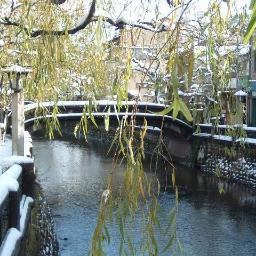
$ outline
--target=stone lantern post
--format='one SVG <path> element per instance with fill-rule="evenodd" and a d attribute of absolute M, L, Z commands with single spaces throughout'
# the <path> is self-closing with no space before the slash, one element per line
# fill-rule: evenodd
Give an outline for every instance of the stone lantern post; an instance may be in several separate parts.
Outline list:
<path fill-rule="evenodd" d="M 12 155 L 15 155 L 24 156 L 24 97 L 22 88 L 21 77 L 23 75 L 27 76 L 32 70 L 28 68 L 22 67 L 18 65 L 12 65 L 12 66 L 4 68 L 0 70 L 8 75 L 8 78 L 11 90 L 13 91 L 11 100 L 12 100 L 11 106 L 12 112 Z"/>

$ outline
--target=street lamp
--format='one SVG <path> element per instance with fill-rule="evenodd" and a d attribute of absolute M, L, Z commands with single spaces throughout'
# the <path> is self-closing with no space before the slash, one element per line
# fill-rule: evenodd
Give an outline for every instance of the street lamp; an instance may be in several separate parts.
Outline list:
<path fill-rule="evenodd" d="M 12 66 L 4 68 L 1 69 L 2 72 L 7 74 L 10 86 L 10 87 L 13 91 L 12 96 L 12 102 L 11 106 L 12 110 L 12 153 L 13 155 L 17 155 L 24 156 L 24 99 L 21 81 L 21 76 L 23 75 L 27 76 L 31 71 L 32 73 L 32 69 L 23 67 L 18 65 L 12 65 Z"/>

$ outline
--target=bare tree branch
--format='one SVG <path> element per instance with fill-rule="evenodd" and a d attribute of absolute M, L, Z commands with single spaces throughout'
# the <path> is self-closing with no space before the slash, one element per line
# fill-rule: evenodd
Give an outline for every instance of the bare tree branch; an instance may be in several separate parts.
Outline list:
<path fill-rule="evenodd" d="M 51 0 L 51 3 L 58 5 L 62 4 L 66 2 L 66 0 Z"/>
<path fill-rule="evenodd" d="M 89 12 L 79 24 L 75 27 L 71 29 L 67 30 L 52 31 L 44 30 L 38 30 L 34 31 L 31 33 L 31 37 L 36 37 L 42 35 L 54 35 L 59 36 L 67 34 L 74 34 L 83 29 L 91 23 L 92 21 L 93 16 L 95 12 L 96 6 L 96 0 L 93 0 L 91 5 L 90 8 Z"/>
<path fill-rule="evenodd" d="M 82 20 L 78 25 L 71 29 L 65 30 L 48 30 L 38 29 L 31 32 L 23 25 L 17 22 L 13 21 L 8 17 L 5 17 L 0 24 L 6 26 L 14 26 L 18 27 L 26 32 L 30 36 L 33 38 L 43 35 L 49 35 L 60 36 L 68 34 L 74 34 L 81 30 L 85 28 L 91 23 L 99 20 L 100 19 L 119 29 L 123 29 L 127 26 L 134 27 L 150 31 L 156 33 L 167 31 L 170 29 L 163 24 L 158 27 L 150 22 L 145 22 L 138 20 L 137 22 L 131 23 L 121 18 L 119 18 L 115 21 L 109 17 L 99 16 L 94 16 L 96 7 L 96 0 L 92 0 L 89 12 Z M 67 0 L 52 0 L 52 3 L 57 4 L 62 4 Z M 191 2 L 192 0 L 188 1 Z"/>
<path fill-rule="evenodd" d="M 28 29 L 23 25 L 17 22 L 12 21 L 7 17 L 4 18 L 2 22 L 0 22 L 1 25 L 8 26 L 14 26 L 19 27 L 23 30 L 29 35 L 33 38 L 37 37 L 41 35 L 52 35 L 59 36 L 67 34 L 74 34 L 83 29 L 87 26 L 93 21 L 92 19 L 95 12 L 96 4 L 96 0 L 93 0 L 91 5 L 90 8 L 89 12 L 78 25 L 71 29 L 67 30 L 44 30 L 38 29 L 40 30 L 35 30 L 31 33 L 29 33 Z"/>
<path fill-rule="evenodd" d="M 124 29 L 126 25 L 127 26 L 134 27 L 144 29 L 142 30 L 147 30 L 152 32 L 157 33 L 165 31 L 168 31 L 168 29 L 166 26 L 162 26 L 158 28 L 153 25 L 153 23 L 149 22 L 141 22 L 140 20 L 137 22 L 131 23 L 126 21 L 122 19 L 119 19 L 115 21 L 109 17 L 101 16 L 94 16 L 91 21 L 97 21 L 100 19 L 119 29 Z"/>

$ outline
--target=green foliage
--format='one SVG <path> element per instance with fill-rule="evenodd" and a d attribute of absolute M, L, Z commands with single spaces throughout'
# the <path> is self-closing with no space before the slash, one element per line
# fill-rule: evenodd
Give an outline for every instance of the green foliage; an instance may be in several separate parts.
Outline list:
<path fill-rule="evenodd" d="M 86 140 L 90 125 L 98 126 L 92 113 L 97 111 L 94 100 L 117 95 L 117 107 L 114 111 L 119 111 L 127 98 L 128 86 L 132 78 L 132 63 L 134 39 L 124 47 L 125 51 L 120 47 L 113 59 L 118 63 L 112 66 L 109 57 L 114 51 L 114 46 L 106 40 L 107 28 L 104 24 L 104 18 L 99 18 L 89 25 L 82 31 L 73 36 L 68 35 L 68 30 L 76 25 L 78 20 L 65 9 L 44 0 L 35 1 L 21 0 L 21 5 L 12 11 L 7 19 L 3 19 L 0 25 L 1 32 L 0 39 L 4 40 L 4 46 L 0 48 L 0 67 L 9 66 L 18 61 L 21 65 L 32 67 L 33 72 L 24 82 L 25 97 L 39 103 L 35 115 L 39 116 L 43 115 L 50 117 L 45 120 L 49 137 L 53 138 L 56 133 L 62 134 L 58 117 L 59 111 L 57 105 L 58 100 L 69 100 L 78 99 L 89 100 L 89 105 L 84 107 L 80 122 L 75 126 L 74 135 L 83 134 Z M 119 120 L 119 125 L 110 149 L 115 149 L 116 161 L 125 162 L 125 169 L 119 195 L 112 195 L 112 181 L 111 176 L 107 188 L 110 193 L 108 200 L 101 200 L 97 223 L 92 239 L 90 255 L 95 256 L 105 255 L 104 246 L 112 241 L 108 225 L 116 221 L 118 225 L 120 240 L 119 255 L 160 255 L 168 253 L 175 254 L 175 247 L 181 247 L 176 235 L 176 221 L 178 209 L 178 191 L 175 180 L 175 169 L 172 174 L 172 180 L 176 201 L 168 216 L 168 227 L 162 227 L 159 216 L 161 211 L 158 201 L 160 193 L 160 182 L 155 178 L 151 181 L 144 172 L 145 150 L 144 142 L 147 135 L 148 126 L 146 120 L 140 132 L 135 132 L 136 120 L 134 116 L 130 118 L 125 116 Z M 197 58 L 206 56 L 204 66 L 211 74 L 210 81 L 213 97 L 218 100 L 218 91 L 226 88 L 231 76 L 232 68 L 235 58 L 231 53 L 223 57 L 220 53 L 220 46 L 226 45 L 234 33 L 230 20 L 221 16 L 220 5 L 218 1 L 211 1 L 205 16 L 209 22 L 202 24 L 198 20 L 200 29 L 196 32 L 183 22 L 182 16 L 189 6 L 185 1 L 174 0 L 175 7 L 168 18 L 171 29 L 158 40 L 163 40 L 163 45 L 157 49 L 157 53 L 143 70 L 144 74 L 139 82 L 143 83 L 149 81 L 154 84 L 155 89 L 166 92 L 166 100 L 171 103 L 166 109 L 156 114 L 166 115 L 171 113 L 174 119 L 181 113 L 189 123 L 194 120 L 184 100 L 177 94 L 180 88 L 187 90 L 194 81 Z M 136 214 L 143 210 L 144 217 L 142 225 L 142 237 L 138 249 L 126 228 L 130 220 L 136 219 Z M 251 3 L 253 9 L 251 18 L 244 41 L 248 42 L 256 26 L 256 0 Z M 156 159 L 163 157 L 170 159 L 164 154 L 166 150 L 161 133 L 157 146 L 152 151 Z M 194 39 L 201 39 L 206 45 L 206 52 L 196 56 L 194 50 Z M 4 76 L 4 88 L 1 92 L 1 104 L 5 105 L 9 104 L 8 95 L 8 77 Z M 159 227 L 168 240 L 163 248 L 159 248 L 155 231 Z M 209 116 L 218 117 L 221 113 L 221 106 L 217 102 L 209 112 Z M 104 125 L 107 132 L 110 127 L 110 107 L 105 114 Z M 54 105 L 52 114 L 47 108 L 39 106 L 42 101 L 51 101 Z M 108 10 L 112 6 L 109 0 L 98 2 L 98 7 Z M 74 1 L 77 10 L 75 14 L 80 18 L 82 1 Z M 32 36 L 35 29 L 46 31 L 36 38 Z M 235 33 L 238 39 L 244 31 L 238 26 Z M 49 32 L 64 29 L 61 37 Z M 234 157 L 236 153 L 233 148 L 226 149 L 227 153 Z M 153 31 L 150 45 L 158 35 Z M 216 175 L 220 177 L 220 170 L 216 166 Z M 6 4 L 6 0 L 0 0 L 1 7 Z M 245 135 L 240 131 L 235 137 Z M 152 160 L 156 168 L 158 162 Z M 9 20 L 14 24 L 3 23 Z M 176 253 L 181 254 L 181 249 Z M 185 84 L 180 83 L 184 80 Z"/>
<path fill-rule="evenodd" d="M 175 72 L 173 72 L 172 77 L 173 93 L 173 97 L 172 104 L 168 107 L 162 111 L 157 113 L 157 114 L 162 115 L 166 115 L 170 113 L 172 110 L 172 115 L 174 119 L 176 119 L 178 115 L 179 112 L 181 112 L 189 123 L 193 121 L 193 118 L 187 106 L 184 102 L 179 96 L 178 94 L 178 90 L 180 86 L 177 76 Z"/>
<path fill-rule="evenodd" d="M 252 10 L 250 21 L 248 25 L 247 30 L 245 34 L 244 41 L 244 43 L 248 43 L 251 37 L 252 37 L 256 27 L 256 2 L 255 0 L 251 0 L 250 6 L 250 10 L 251 8 Z"/>

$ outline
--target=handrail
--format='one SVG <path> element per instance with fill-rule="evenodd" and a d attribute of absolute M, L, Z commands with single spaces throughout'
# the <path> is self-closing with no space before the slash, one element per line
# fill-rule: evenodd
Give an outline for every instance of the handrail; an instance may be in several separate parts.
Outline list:
<path fill-rule="evenodd" d="M 192 132 L 192 126 L 188 124 L 182 120 L 178 119 L 175 119 L 171 116 L 165 115 L 165 116 L 157 114 L 147 113 L 136 113 L 137 118 L 138 117 L 147 118 L 153 118 L 161 120 L 162 120 L 164 116 L 164 119 L 170 121 L 175 121 L 185 128 L 190 129 Z M 91 115 L 99 117 L 104 117 L 109 116 L 118 117 L 116 116 L 123 117 L 131 117 L 135 114 L 131 113 L 121 112 L 116 113 L 100 112 L 93 112 L 91 113 L 86 113 L 86 116 L 90 116 Z M 58 114 L 56 115 L 58 118 L 79 117 L 80 117 L 84 114 L 82 113 L 68 113 L 64 114 Z M 48 118 L 50 118 L 53 116 L 51 115 L 46 115 L 44 116 L 39 116 L 27 119 L 26 121 L 25 119 L 25 124 L 28 123 L 33 122 L 37 120 Z"/>
<path fill-rule="evenodd" d="M 0 177 L 0 256 L 17 256 L 21 254 L 21 244 L 26 233 L 30 217 L 34 194 L 34 184 L 35 178 L 34 167 L 34 163 L 33 159 L 26 157 L 21 157 L 13 156 L 2 161 L 7 165 L 11 166 Z"/>

